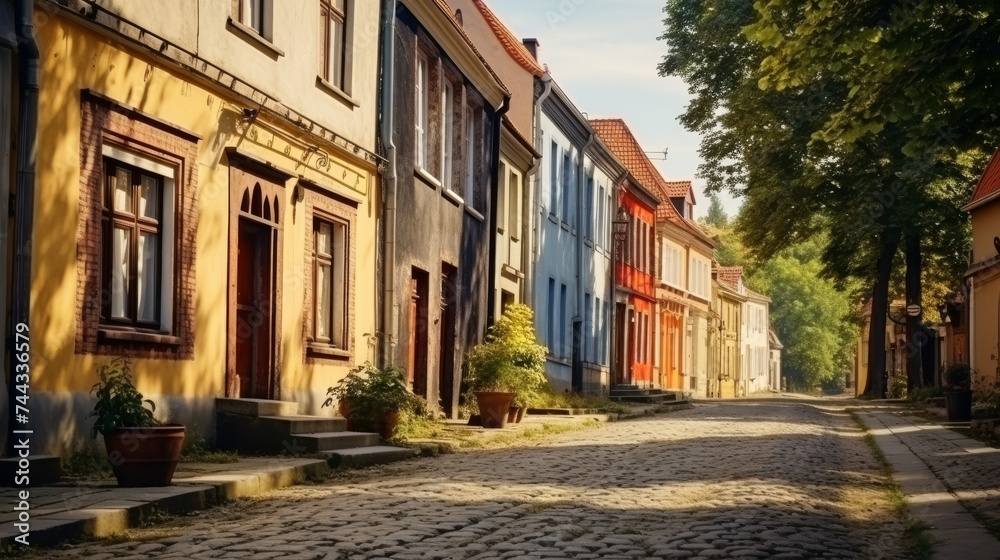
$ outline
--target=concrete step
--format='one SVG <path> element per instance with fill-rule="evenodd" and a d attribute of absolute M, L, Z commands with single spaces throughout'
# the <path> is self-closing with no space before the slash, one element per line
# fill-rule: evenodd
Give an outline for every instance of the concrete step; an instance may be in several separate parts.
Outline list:
<path fill-rule="evenodd" d="M 416 456 L 417 450 L 413 449 L 388 446 L 373 446 L 322 452 L 329 457 L 328 462 L 332 468 L 354 468 L 386 464 L 409 459 Z"/>
<path fill-rule="evenodd" d="M 676 394 L 671 393 L 666 394 L 651 394 L 629 395 L 613 395 L 609 396 L 609 400 L 620 402 L 647 403 L 660 403 L 677 402 Z"/>
<path fill-rule="evenodd" d="M 265 426 L 272 425 L 279 428 L 282 434 L 290 436 L 322 432 L 340 432 L 346 430 L 347 419 L 330 417 L 298 415 L 300 416 L 262 416 L 257 419 Z"/>
<path fill-rule="evenodd" d="M 378 446 L 380 439 L 378 434 L 371 433 L 340 431 L 342 432 L 325 432 L 301 434 L 293 436 L 293 440 L 297 448 L 302 449 L 306 452 L 311 453 L 374 446 Z"/>
<path fill-rule="evenodd" d="M 61 460 L 59 456 L 41 455 L 30 455 L 28 459 L 29 463 L 26 474 L 20 466 L 21 457 L 0 458 L 0 487 L 35 487 L 58 483 L 61 478 Z M 19 482 L 27 482 L 27 484 L 19 484 Z M 19 469 L 23 472 L 18 474 Z"/>
<path fill-rule="evenodd" d="M 256 417 L 265 416 L 294 416 L 299 414 L 299 406 L 297 402 L 256 399 L 241 399 L 217 398 L 215 405 L 216 413 L 225 413 Z"/>

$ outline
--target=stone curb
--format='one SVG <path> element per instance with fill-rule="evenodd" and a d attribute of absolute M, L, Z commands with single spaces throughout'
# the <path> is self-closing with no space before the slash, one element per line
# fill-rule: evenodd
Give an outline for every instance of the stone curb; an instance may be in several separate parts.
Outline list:
<path fill-rule="evenodd" d="M 32 513 L 30 521 L 29 543 L 32 547 L 53 545 L 66 540 L 86 537 L 103 538 L 138 526 L 156 512 L 182 514 L 210 508 L 221 503 L 255 495 L 319 478 L 330 472 L 327 462 L 321 459 L 298 459 L 281 465 L 240 472 L 225 472 L 175 479 L 173 486 L 158 488 L 123 488 L 111 487 L 100 493 L 108 499 L 77 509 L 69 507 L 60 511 L 42 514 Z M 21 532 L 10 522 L 0 526 L 0 547 L 20 548 L 22 544 L 14 540 Z M 68 495 L 80 490 L 73 487 L 63 487 Z"/>

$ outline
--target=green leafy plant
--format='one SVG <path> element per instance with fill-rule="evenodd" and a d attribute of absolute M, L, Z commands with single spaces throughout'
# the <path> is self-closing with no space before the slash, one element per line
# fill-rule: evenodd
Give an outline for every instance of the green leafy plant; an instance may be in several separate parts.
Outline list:
<path fill-rule="evenodd" d="M 527 407 L 539 400 L 541 393 L 548 385 L 544 372 L 547 348 L 537 343 L 533 323 L 533 311 L 523 304 L 514 304 L 507 307 L 504 313 L 490 329 L 484 342 L 473 348 L 467 355 L 468 374 L 466 381 L 469 391 L 515 392 L 514 406 Z"/>
<path fill-rule="evenodd" d="M 118 428 L 129 427 L 152 427 L 160 424 L 154 417 L 155 405 L 152 400 L 143 398 L 134 385 L 131 373 L 131 360 L 126 357 L 115 357 L 111 362 L 98 367 L 97 371 L 100 381 L 92 387 L 91 394 L 97 398 L 97 402 L 89 417 L 95 417 L 96 421 L 91 431 L 92 438 L 96 438 L 98 434 L 105 435 Z"/>
<path fill-rule="evenodd" d="M 966 390 L 970 388 L 973 374 L 971 367 L 967 364 L 949 364 L 943 374 L 943 378 L 947 386 L 954 390 Z"/>
<path fill-rule="evenodd" d="M 352 369 L 336 386 L 329 387 L 323 407 L 332 406 L 334 402 L 347 403 L 349 418 L 358 429 L 369 430 L 376 430 L 385 416 L 392 412 L 420 414 L 425 413 L 426 405 L 423 400 L 410 392 L 404 371 L 394 368 L 378 368 L 368 361 Z"/>

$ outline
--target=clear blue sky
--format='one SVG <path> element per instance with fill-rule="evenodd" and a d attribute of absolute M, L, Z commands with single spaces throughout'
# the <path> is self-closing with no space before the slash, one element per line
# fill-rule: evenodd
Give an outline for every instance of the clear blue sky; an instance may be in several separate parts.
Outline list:
<path fill-rule="evenodd" d="M 663 7 L 666 0 L 486 0 L 492 9 L 519 37 L 535 37 L 540 41 L 540 62 L 547 64 L 553 77 L 570 96 L 578 108 L 592 118 L 624 118 L 647 152 L 668 150 L 667 161 L 658 161 L 663 156 L 649 155 L 667 180 L 694 180 L 697 200 L 696 215 L 704 215 L 709 204 L 701 192 L 704 181 L 695 178 L 700 159 L 698 154 L 699 136 L 686 131 L 677 120 L 689 101 L 686 84 L 679 78 L 659 78 L 656 68 L 666 50 L 665 44 L 657 39 L 663 32 Z M 740 203 L 723 193 L 722 199 L 727 212 L 734 215 Z"/>

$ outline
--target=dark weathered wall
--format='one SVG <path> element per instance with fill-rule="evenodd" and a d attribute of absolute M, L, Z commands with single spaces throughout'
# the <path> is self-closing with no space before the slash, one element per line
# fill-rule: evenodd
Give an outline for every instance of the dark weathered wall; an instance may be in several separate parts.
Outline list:
<path fill-rule="evenodd" d="M 483 108 L 483 99 L 463 78 L 461 74 L 407 11 L 402 7 L 397 15 L 395 84 L 396 91 L 394 139 L 397 147 L 397 227 L 395 300 L 394 308 L 398 318 L 398 337 L 395 356 L 397 365 L 406 369 L 410 350 L 410 283 L 413 267 L 429 273 L 428 316 L 425 324 L 416 324 L 415 329 L 427 329 L 427 394 L 429 404 L 434 406 L 442 393 L 439 385 L 441 358 L 440 330 L 442 318 L 442 266 L 447 265 L 457 269 L 456 292 L 447 298 L 456 311 L 454 358 L 455 365 L 452 410 L 457 410 L 463 359 L 467 350 L 481 339 L 485 329 L 489 266 L 488 236 L 489 208 L 492 111 L 488 106 L 481 113 L 481 138 L 476 138 L 477 164 L 473 192 L 464 192 L 465 105 L 469 101 Z M 455 130 L 453 160 L 455 196 L 421 176 L 415 164 L 416 63 L 419 48 L 428 56 L 430 89 L 428 172 L 435 177 L 441 177 L 439 147 L 442 140 L 440 107 L 442 76 L 447 76 L 457 84 L 454 93 L 458 106 L 453 113 Z"/>

